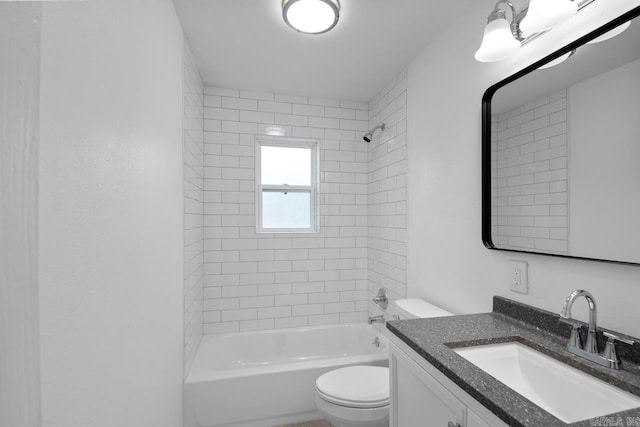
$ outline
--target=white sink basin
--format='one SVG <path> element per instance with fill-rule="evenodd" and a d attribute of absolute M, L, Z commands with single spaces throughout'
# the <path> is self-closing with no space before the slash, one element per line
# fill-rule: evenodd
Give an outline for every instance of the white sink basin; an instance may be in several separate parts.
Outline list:
<path fill-rule="evenodd" d="M 458 354 L 540 407 L 566 423 L 571 423 L 640 407 L 640 398 L 517 342 L 487 345 L 452 349 Z"/>

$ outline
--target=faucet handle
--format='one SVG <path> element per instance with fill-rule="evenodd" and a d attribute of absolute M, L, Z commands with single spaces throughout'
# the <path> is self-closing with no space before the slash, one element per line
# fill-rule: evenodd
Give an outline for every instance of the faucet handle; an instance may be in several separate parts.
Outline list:
<path fill-rule="evenodd" d="M 572 328 L 567 346 L 570 347 L 575 347 L 579 349 L 583 349 L 584 348 L 580 337 L 579 330 L 581 326 L 580 322 L 570 318 L 562 318 L 558 319 L 563 323 L 570 324 Z"/>
<path fill-rule="evenodd" d="M 383 310 L 387 308 L 388 304 L 388 297 L 385 289 L 384 288 L 380 288 L 377 294 L 372 300 L 372 302 L 379 305 Z"/>
<path fill-rule="evenodd" d="M 619 341 L 629 345 L 633 345 L 635 341 L 625 338 L 621 337 L 612 333 L 605 331 L 603 331 L 603 335 L 607 337 L 608 339 L 608 343 L 611 342 Z"/>
<path fill-rule="evenodd" d="M 609 332 L 603 331 L 603 335 L 605 335 L 608 339 L 603 353 L 603 357 L 607 360 L 610 368 L 619 369 L 619 360 L 616 349 L 615 342 L 618 341 L 631 345 L 633 345 L 635 341 L 624 338 L 618 336 Z"/>

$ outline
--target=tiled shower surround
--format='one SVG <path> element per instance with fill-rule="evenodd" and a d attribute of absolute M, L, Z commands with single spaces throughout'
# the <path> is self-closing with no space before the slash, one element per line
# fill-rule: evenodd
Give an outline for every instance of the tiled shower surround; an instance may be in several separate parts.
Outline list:
<path fill-rule="evenodd" d="M 382 133 L 378 131 L 369 146 L 368 157 L 368 253 L 369 261 L 368 275 L 371 300 L 381 286 L 387 289 L 390 300 L 406 297 L 406 235 L 407 213 L 407 111 L 406 72 L 401 72 L 375 97 L 370 101 L 369 118 L 370 129 L 384 122 L 387 128 Z M 370 311 L 373 315 L 383 314 L 382 309 L 370 302 Z M 393 311 L 393 306 L 389 306 L 388 311 Z"/>
<path fill-rule="evenodd" d="M 183 139 L 184 217 L 184 317 L 185 373 L 188 371 L 202 336 L 203 296 L 204 219 L 204 175 L 203 154 L 204 150 L 203 139 L 203 85 L 188 43 L 185 41 L 183 57 L 183 124 L 184 132 Z"/>
<path fill-rule="evenodd" d="M 364 103 L 265 94 L 207 87 L 205 91 L 204 129 L 205 141 L 205 233 L 204 334 L 362 321 L 367 319 L 367 145 L 360 138 L 368 129 L 368 105 Z M 320 232 L 307 234 L 289 233 L 256 233 L 255 204 L 255 136 L 267 134 L 272 126 L 278 126 L 286 136 L 318 139 L 320 143 Z"/>
<path fill-rule="evenodd" d="M 492 121 L 492 167 L 492 210 L 498 214 L 492 217 L 492 234 L 494 242 L 500 247 L 527 250 L 535 250 L 563 254 L 568 253 L 568 212 L 567 135 L 567 91 L 563 90 L 543 97 L 533 102 L 501 114 Z"/>
<path fill-rule="evenodd" d="M 394 295 L 405 295 L 406 166 L 406 80 L 403 72 L 370 103 L 366 103 L 205 87 L 204 92 L 204 231 L 204 334 L 366 321 L 369 310 L 369 302 L 378 286 L 388 287 Z M 255 233 L 255 137 L 273 130 L 274 125 L 287 136 L 320 140 L 320 233 Z M 380 120 L 387 121 L 387 129 L 382 135 L 378 131 L 371 144 L 364 143 L 362 136 Z"/>

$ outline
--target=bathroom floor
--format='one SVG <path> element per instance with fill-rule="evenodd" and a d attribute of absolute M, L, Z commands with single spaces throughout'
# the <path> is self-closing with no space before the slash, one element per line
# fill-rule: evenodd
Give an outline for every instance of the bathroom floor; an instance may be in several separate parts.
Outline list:
<path fill-rule="evenodd" d="M 296 423 L 278 426 L 275 427 L 333 427 L 332 424 L 325 420 L 315 420 L 313 421 L 309 421 L 300 423 Z"/>

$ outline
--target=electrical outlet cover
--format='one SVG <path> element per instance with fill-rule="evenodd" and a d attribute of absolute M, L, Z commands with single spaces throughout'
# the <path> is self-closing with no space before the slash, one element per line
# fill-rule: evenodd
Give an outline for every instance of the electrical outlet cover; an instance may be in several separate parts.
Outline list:
<path fill-rule="evenodd" d="M 523 261 L 511 260 L 509 262 L 509 287 L 512 291 L 525 294 L 528 294 L 528 280 L 527 263 Z"/>

